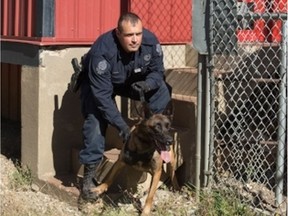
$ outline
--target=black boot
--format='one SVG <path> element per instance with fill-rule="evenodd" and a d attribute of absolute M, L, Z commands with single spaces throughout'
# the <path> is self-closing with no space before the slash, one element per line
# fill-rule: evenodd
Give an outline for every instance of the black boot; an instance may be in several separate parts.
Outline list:
<path fill-rule="evenodd" d="M 97 186 L 97 183 L 95 179 L 97 168 L 99 164 L 99 163 L 95 164 L 84 165 L 84 170 L 83 183 L 82 188 L 80 194 L 79 201 L 89 202 L 93 202 L 97 200 L 98 199 L 98 195 L 97 194 L 92 192 L 91 189 L 92 188 Z"/>

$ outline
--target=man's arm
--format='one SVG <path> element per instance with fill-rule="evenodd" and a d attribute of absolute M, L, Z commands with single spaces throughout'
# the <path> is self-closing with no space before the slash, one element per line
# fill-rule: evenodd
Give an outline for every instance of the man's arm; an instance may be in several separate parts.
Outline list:
<path fill-rule="evenodd" d="M 152 46 L 152 56 L 151 61 L 148 67 L 149 73 L 146 78 L 146 82 L 150 89 L 154 89 L 159 88 L 164 77 L 164 72 L 163 55 L 161 47 L 159 43 Z"/>
<path fill-rule="evenodd" d="M 127 130 L 127 124 L 123 119 L 112 97 L 113 91 L 113 86 L 111 80 L 111 67 L 107 60 L 102 56 L 93 56 L 93 54 L 88 62 L 89 66 L 88 67 L 88 72 L 89 84 L 96 104 L 99 109 L 103 115 L 103 116 L 110 124 L 114 126 L 120 131 Z"/>

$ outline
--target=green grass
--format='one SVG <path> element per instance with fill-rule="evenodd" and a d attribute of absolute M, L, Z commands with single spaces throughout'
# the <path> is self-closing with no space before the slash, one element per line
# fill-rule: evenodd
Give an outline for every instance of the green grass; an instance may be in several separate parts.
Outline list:
<path fill-rule="evenodd" d="M 10 185 L 11 189 L 17 190 L 22 189 L 30 189 L 31 186 L 33 182 L 33 178 L 31 170 L 28 166 L 24 166 L 19 163 L 21 162 L 16 162 L 15 164 L 16 170 L 11 174 L 10 179 Z"/>
<path fill-rule="evenodd" d="M 246 205 L 242 203 L 241 202 L 233 192 L 224 190 L 214 189 L 215 190 L 207 191 L 202 191 L 200 196 L 200 200 L 196 214 L 196 215 L 219 216 L 253 216 L 257 214 L 250 208 Z"/>

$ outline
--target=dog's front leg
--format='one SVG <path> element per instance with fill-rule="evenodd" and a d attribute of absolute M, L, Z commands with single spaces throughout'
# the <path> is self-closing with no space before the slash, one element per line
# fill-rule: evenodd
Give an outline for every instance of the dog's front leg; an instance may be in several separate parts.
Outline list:
<path fill-rule="evenodd" d="M 152 181 L 150 187 L 147 198 L 146 199 L 144 207 L 141 215 L 143 216 L 147 216 L 150 215 L 151 210 L 152 206 L 153 199 L 159 183 L 162 171 L 162 165 L 156 170 L 158 171 L 155 171 L 152 177 Z"/>
<path fill-rule="evenodd" d="M 113 182 L 115 178 L 125 165 L 126 164 L 122 161 L 118 159 L 114 164 L 112 168 L 105 178 L 104 179 L 103 183 L 102 183 L 98 186 L 97 187 L 92 189 L 92 191 L 98 193 L 96 194 L 100 195 L 108 190 L 108 189 Z"/>
<path fill-rule="evenodd" d="M 176 162 L 174 152 L 171 148 L 170 152 L 170 156 L 171 160 L 170 163 L 167 164 L 167 169 L 169 170 L 167 170 L 169 174 L 172 184 L 174 190 L 180 190 L 180 187 L 178 183 L 177 179 L 175 175 L 176 166 Z"/>

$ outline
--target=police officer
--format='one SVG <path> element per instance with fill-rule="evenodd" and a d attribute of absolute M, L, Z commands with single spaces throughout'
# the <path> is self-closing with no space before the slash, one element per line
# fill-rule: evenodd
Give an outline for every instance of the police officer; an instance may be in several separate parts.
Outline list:
<path fill-rule="evenodd" d="M 90 189 L 96 185 L 94 178 L 98 165 L 102 159 L 105 147 L 105 135 L 108 124 L 117 128 L 125 143 L 129 137 L 130 133 L 130 128 L 124 120 L 116 106 L 114 98 L 116 94 L 136 100 L 139 100 L 139 91 L 143 91 L 146 101 L 149 105 L 152 112 L 157 113 L 161 113 L 171 99 L 171 92 L 164 80 L 163 54 L 158 40 L 154 34 L 143 27 L 141 19 L 135 13 L 126 13 L 119 18 L 117 28 L 101 35 L 95 42 L 87 54 L 83 62 L 84 72 L 84 78 L 81 85 L 81 93 L 82 111 L 85 119 L 83 129 L 84 148 L 79 152 L 80 163 L 84 165 L 84 171 L 83 184 L 80 196 L 84 201 L 95 201 L 98 197 Z"/>

